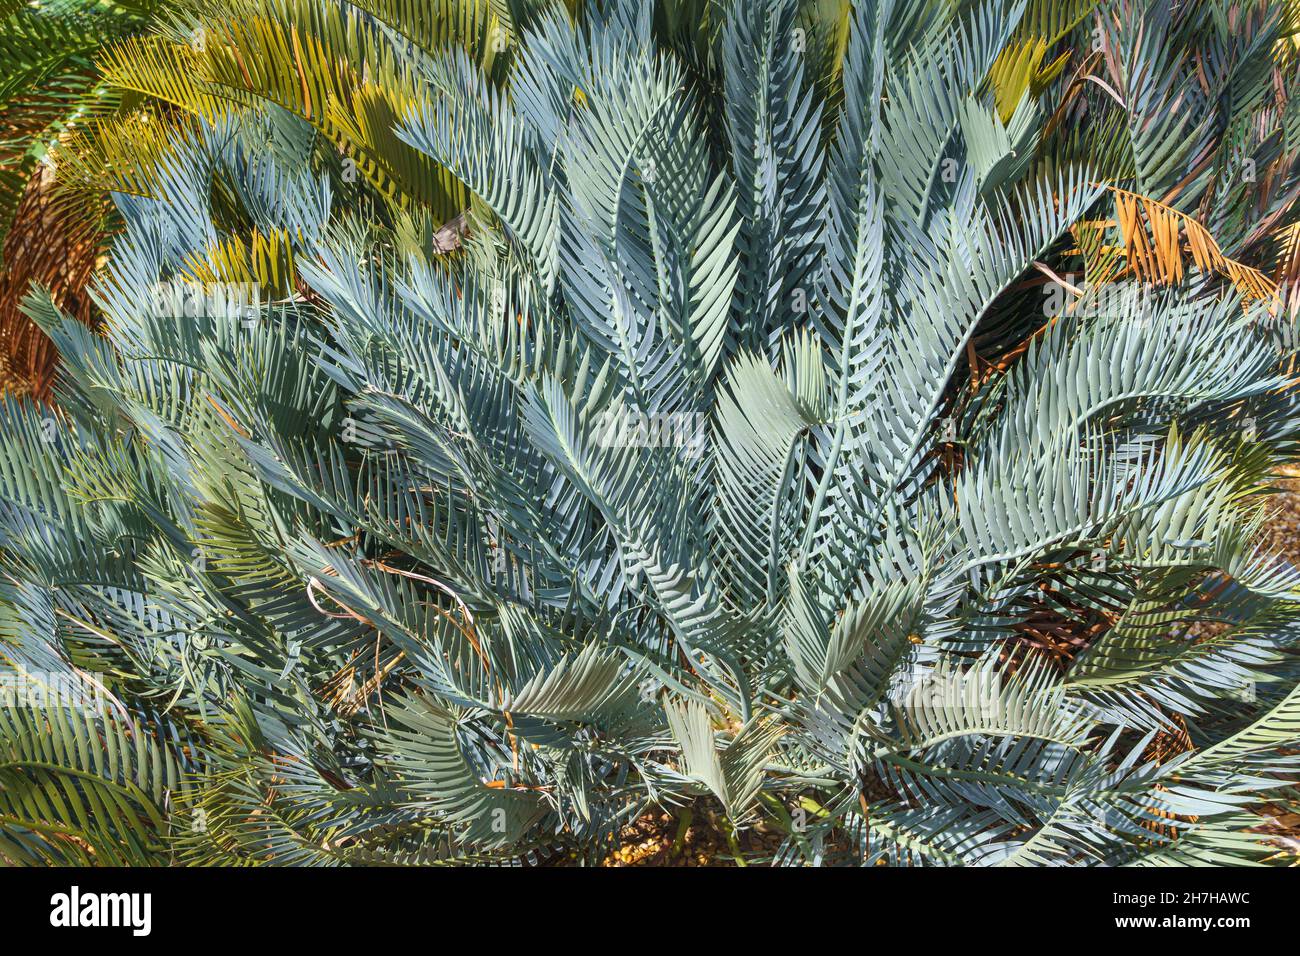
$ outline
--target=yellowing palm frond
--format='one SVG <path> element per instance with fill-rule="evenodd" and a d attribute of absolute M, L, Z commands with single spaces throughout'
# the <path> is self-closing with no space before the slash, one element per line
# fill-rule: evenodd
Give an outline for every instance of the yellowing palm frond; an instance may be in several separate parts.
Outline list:
<path fill-rule="evenodd" d="M 1003 122 L 1008 122 L 1026 93 L 1037 96 L 1061 73 L 1071 56 L 1069 49 L 1048 60 L 1048 53 L 1078 26 L 1098 5 L 1098 0 L 1040 0 L 1030 4 L 1009 44 L 1001 51 L 988 74 L 999 115 Z"/>
<path fill-rule="evenodd" d="M 140 196 L 155 196 L 157 166 L 162 158 L 172 152 L 172 146 L 193 123 L 186 114 L 152 113 L 143 111 L 130 114 L 95 118 L 67 134 L 52 152 L 51 158 L 58 172 L 58 184 L 64 188 L 90 190 L 101 193 L 107 191 Z"/>
<path fill-rule="evenodd" d="M 191 46 L 175 43 L 158 36 L 128 38 L 109 47 L 99 63 L 105 80 L 110 86 L 155 98 L 211 121 L 228 107 L 202 79 L 202 53 Z"/>
<path fill-rule="evenodd" d="M 104 63 L 104 75 L 111 85 L 157 98 L 210 121 L 230 109 L 261 102 L 274 104 L 306 120 L 356 164 L 357 171 L 393 205 L 421 204 L 447 219 L 459 212 L 467 201 L 463 191 L 430 159 L 403 143 L 394 132 L 400 118 L 418 102 L 408 63 L 357 9 L 291 0 L 257 0 L 241 9 L 206 18 L 189 45 L 162 37 L 129 40 L 113 48 Z M 500 19 L 485 12 L 475 19 L 465 15 L 454 25 L 429 26 L 421 39 L 454 37 L 456 27 L 474 32 L 468 43 L 491 55 L 497 44 L 484 41 Z M 408 25 L 410 11 L 400 4 L 371 4 L 378 19 Z"/>
<path fill-rule="evenodd" d="M 206 256 L 192 255 L 187 261 L 187 272 L 201 284 L 208 285 L 219 283 L 257 284 L 262 300 L 286 297 L 293 292 L 297 281 L 293 249 L 294 238 L 285 230 L 262 230 L 253 229 L 246 239 L 239 235 L 227 236 L 210 248 Z"/>

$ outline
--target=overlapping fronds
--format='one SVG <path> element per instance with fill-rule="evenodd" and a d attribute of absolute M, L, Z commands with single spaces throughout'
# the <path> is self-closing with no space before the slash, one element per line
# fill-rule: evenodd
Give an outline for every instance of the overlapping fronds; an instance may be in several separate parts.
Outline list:
<path fill-rule="evenodd" d="M 105 69 L 112 86 L 154 98 L 69 139 L 69 179 L 110 189 L 123 226 L 93 287 L 102 329 L 76 322 L 58 296 L 38 291 L 24 305 L 62 358 L 53 406 L 0 398 L 0 677 L 92 674 L 105 700 L 57 717 L 32 699 L 0 712 L 0 749 L 20 756 L 0 780 L 0 858 L 20 862 L 311 864 L 538 862 L 560 851 L 596 863 L 644 811 L 709 800 L 732 829 L 764 816 L 788 835 L 769 862 L 968 866 L 1252 863 L 1286 858 L 1278 826 L 1300 766 L 1300 573 L 1259 544 L 1269 475 L 1294 449 L 1296 328 L 1273 294 L 1295 271 L 1292 88 L 1274 71 L 1279 20 L 1219 3 L 1172 11 L 1138 0 L 1102 4 L 629 0 L 414 5 L 386 0 L 229 0 L 182 11 L 157 34 L 116 46 Z M 1233 149 L 1250 151 L 1260 175 L 1246 182 Z"/>

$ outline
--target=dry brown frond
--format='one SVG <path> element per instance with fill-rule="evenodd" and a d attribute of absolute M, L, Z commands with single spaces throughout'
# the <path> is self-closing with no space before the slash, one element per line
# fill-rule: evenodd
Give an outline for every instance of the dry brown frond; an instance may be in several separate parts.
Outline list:
<path fill-rule="evenodd" d="M 1209 231 L 1193 217 L 1157 200 L 1110 185 L 1116 206 L 1117 225 L 1128 272 L 1141 280 L 1158 285 L 1178 284 L 1184 277 L 1189 259 L 1201 272 L 1225 275 L 1247 301 L 1272 299 L 1279 293 L 1277 284 L 1259 270 L 1226 256 Z"/>

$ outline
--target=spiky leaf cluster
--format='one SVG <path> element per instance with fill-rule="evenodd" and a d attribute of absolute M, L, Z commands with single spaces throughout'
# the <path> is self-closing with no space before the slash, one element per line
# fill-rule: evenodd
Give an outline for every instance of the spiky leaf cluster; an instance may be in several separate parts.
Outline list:
<path fill-rule="evenodd" d="M 7 676 L 86 675 L 106 698 L 93 710 L 0 710 L 0 858 L 285 864 L 534 860 L 567 850 L 594 862 L 645 809 L 708 799 L 738 828 L 763 815 L 787 832 L 775 863 L 1092 865 L 1247 862 L 1276 857 L 1263 807 L 1292 801 L 1300 730 L 1296 571 L 1259 544 L 1269 476 L 1292 449 L 1294 328 L 1273 282 L 1285 279 L 1297 128 L 1283 18 L 1250 4 L 950 2 L 858 1 L 843 14 L 791 0 L 512 6 L 510 62 L 490 66 L 461 44 L 428 42 L 400 5 L 258 0 L 258 15 L 211 32 L 196 83 L 272 91 L 176 128 L 149 160 L 148 189 L 114 196 L 125 227 L 96 286 L 104 328 L 90 331 L 35 295 L 27 305 L 63 356 L 58 408 L 0 403 L 0 635 Z M 311 27 L 385 51 L 373 74 L 402 84 L 398 103 L 358 184 L 318 158 L 366 96 L 367 61 L 327 68 L 322 46 L 271 48 Z M 401 212 L 403 183 L 434 183 L 445 172 L 472 201 L 461 247 L 446 254 L 430 219 Z M 233 237 L 254 234 L 293 262 L 292 279 L 257 273 L 252 301 L 231 302 Z M 259 42 L 269 50 L 254 78 L 241 51 Z M 1115 83 L 1080 79 L 1105 59 Z"/>

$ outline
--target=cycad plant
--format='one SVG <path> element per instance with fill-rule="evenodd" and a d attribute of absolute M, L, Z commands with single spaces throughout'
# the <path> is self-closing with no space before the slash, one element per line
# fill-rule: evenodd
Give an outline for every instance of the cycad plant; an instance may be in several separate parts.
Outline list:
<path fill-rule="evenodd" d="M 96 285 L 102 335 L 62 314 L 38 289 L 25 304 L 62 355 L 56 408 L 0 402 L 0 634 L 10 706 L 0 710 L 0 858 L 10 862 L 407 863 L 601 858 L 642 812 L 712 800 L 729 829 L 764 823 L 785 833 L 771 863 L 959 865 L 1230 864 L 1282 859 L 1265 810 L 1292 804 L 1300 743 L 1297 572 L 1257 545 L 1270 474 L 1292 453 L 1296 335 L 1289 314 L 1299 109 L 1288 20 L 1267 4 L 906 0 L 506 4 L 513 39 L 505 67 L 423 30 L 417 5 L 325 0 L 226 0 L 210 17 L 185 96 L 216 96 L 113 174 L 123 230 Z M 177 34 L 118 70 L 160 76 Z M 363 59 L 340 63 L 294 23 L 316 24 Z M 439 231 L 459 202 L 469 230 L 449 253 Z M 372 107 L 365 145 L 338 131 Z"/>

